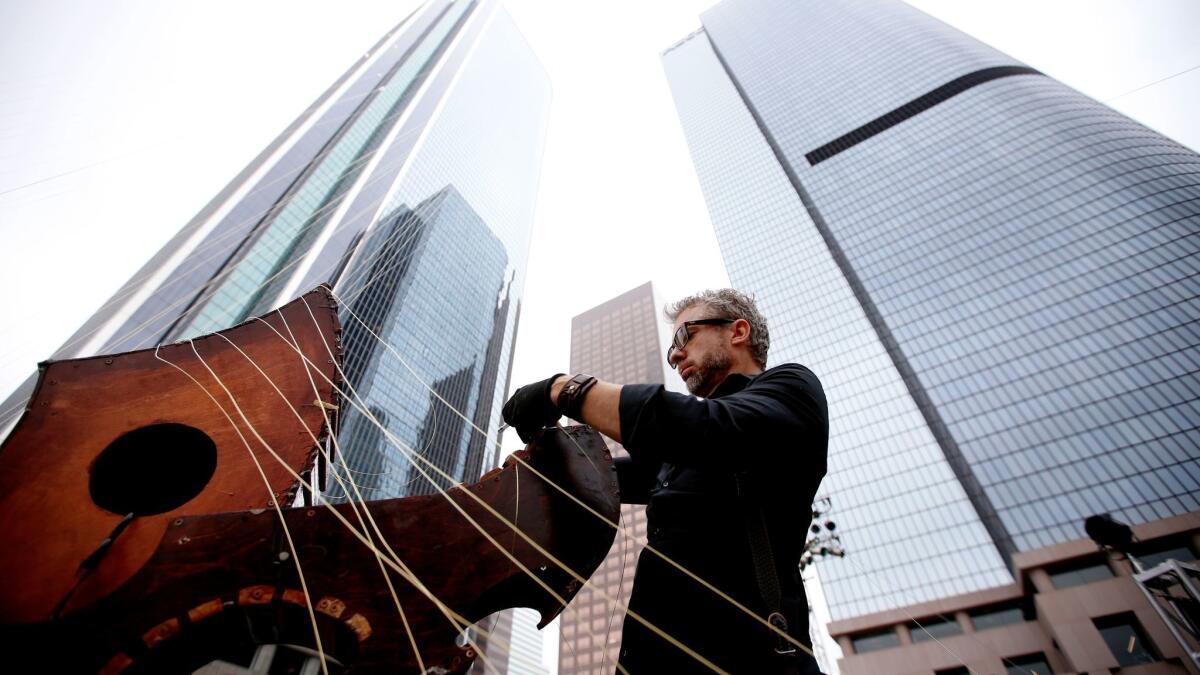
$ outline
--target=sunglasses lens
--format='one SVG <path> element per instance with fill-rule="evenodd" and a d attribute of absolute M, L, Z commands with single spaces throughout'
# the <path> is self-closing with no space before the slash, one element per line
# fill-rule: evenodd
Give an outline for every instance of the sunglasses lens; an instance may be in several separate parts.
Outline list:
<path fill-rule="evenodd" d="M 689 335 L 686 325 L 678 328 L 675 332 L 673 337 L 672 344 L 667 351 L 667 361 L 671 368 L 675 370 L 676 366 L 671 360 L 672 356 L 675 351 L 684 347 L 688 341 Z"/>
<path fill-rule="evenodd" d="M 687 326 L 680 326 L 676 331 L 674 335 L 673 345 L 675 349 L 681 349 L 685 347 L 688 341 L 689 337 Z"/>

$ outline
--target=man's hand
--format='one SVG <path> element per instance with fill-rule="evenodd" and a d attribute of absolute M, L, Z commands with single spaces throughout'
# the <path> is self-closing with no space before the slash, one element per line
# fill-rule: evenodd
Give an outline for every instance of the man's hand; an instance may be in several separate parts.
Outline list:
<path fill-rule="evenodd" d="M 561 372 L 547 379 L 518 388 L 502 408 L 503 419 L 509 426 L 514 427 L 523 442 L 529 442 L 538 430 L 555 424 L 561 418 L 551 394 L 555 380 L 565 377 Z"/>

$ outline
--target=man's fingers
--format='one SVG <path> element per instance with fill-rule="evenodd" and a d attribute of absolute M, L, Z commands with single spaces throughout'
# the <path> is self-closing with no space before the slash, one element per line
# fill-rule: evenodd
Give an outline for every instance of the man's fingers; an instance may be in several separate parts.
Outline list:
<path fill-rule="evenodd" d="M 562 374 L 557 374 L 549 379 L 519 387 L 502 407 L 502 418 L 510 426 L 516 428 L 522 441 L 528 443 L 541 428 L 552 425 L 559 419 L 559 415 L 549 396 L 549 392 L 554 380 Z"/>

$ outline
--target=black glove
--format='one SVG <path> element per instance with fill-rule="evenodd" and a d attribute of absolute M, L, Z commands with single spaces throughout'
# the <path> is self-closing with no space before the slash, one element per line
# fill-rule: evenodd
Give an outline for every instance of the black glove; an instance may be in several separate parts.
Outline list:
<path fill-rule="evenodd" d="M 502 415 L 505 422 L 516 430 L 522 441 L 528 443 L 539 429 L 556 424 L 561 416 L 551 398 L 551 389 L 555 380 L 564 375 L 560 373 L 545 380 L 519 387 L 503 406 Z"/>

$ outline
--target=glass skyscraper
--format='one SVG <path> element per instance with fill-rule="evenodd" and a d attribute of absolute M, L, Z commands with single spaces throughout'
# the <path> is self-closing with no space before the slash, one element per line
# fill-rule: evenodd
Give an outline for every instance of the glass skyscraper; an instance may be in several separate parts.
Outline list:
<path fill-rule="evenodd" d="M 822 491 L 832 499 L 847 558 L 822 559 L 817 566 L 834 620 L 1007 583 L 1010 554 L 1084 536 L 1082 519 L 1100 511 L 1134 523 L 1200 510 L 1200 275 L 1200 155 L 897 0 L 826 2 L 815 0 L 726 0 L 702 15 L 703 28 L 663 52 L 664 66 L 730 277 L 738 288 L 756 293 L 773 329 L 772 362 L 797 361 L 812 367 L 825 384 L 831 412 L 830 467 Z"/>
<path fill-rule="evenodd" d="M 549 80 L 506 11 L 494 0 L 430 0 L 382 38 L 221 192 L 54 355 L 54 359 L 142 348 L 222 329 L 279 306 L 321 282 L 331 283 L 341 303 L 347 380 L 384 428 L 457 480 L 472 480 L 497 459 L 499 413 L 509 374 L 550 99 Z M 369 499 L 433 491 L 374 423 L 347 403 L 342 412 L 340 443 L 355 479 Z M 4 403 L 5 425 L 20 411 L 33 379 Z M 464 414 L 472 424 L 455 415 L 430 389 Z M 344 497 L 331 482 L 329 498 Z"/>

